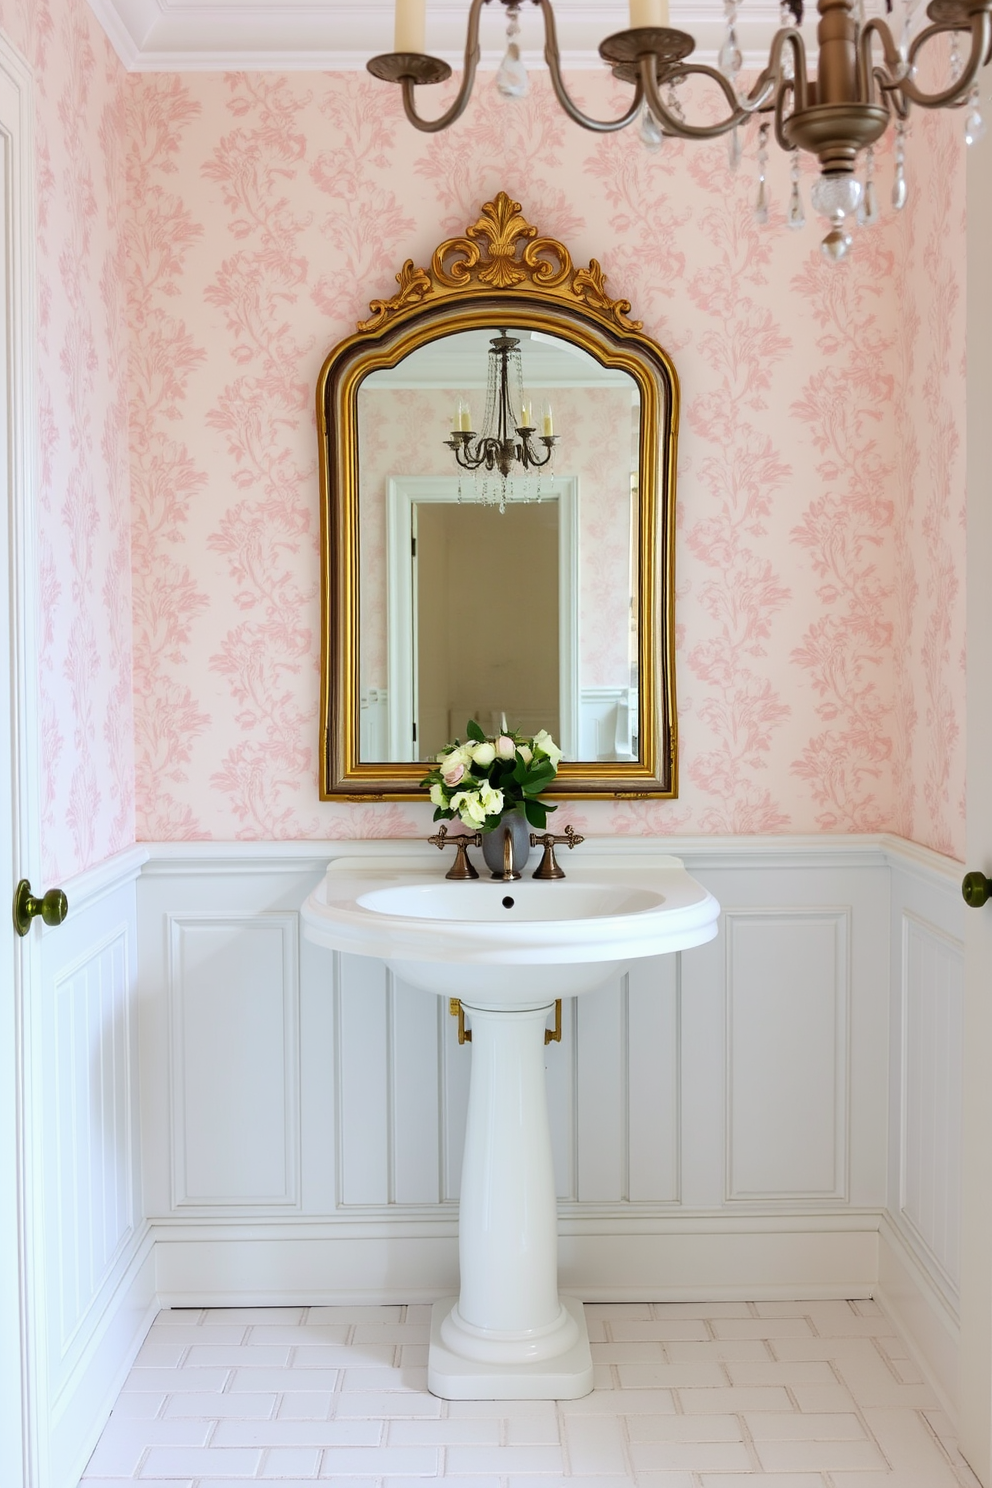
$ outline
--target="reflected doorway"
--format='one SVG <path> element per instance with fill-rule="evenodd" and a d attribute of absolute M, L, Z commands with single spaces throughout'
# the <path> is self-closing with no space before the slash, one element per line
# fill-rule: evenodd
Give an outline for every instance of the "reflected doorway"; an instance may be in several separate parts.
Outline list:
<path fill-rule="evenodd" d="M 541 502 L 511 502 L 502 517 L 497 509 L 458 500 L 458 479 L 438 477 L 392 477 L 387 483 L 387 759 L 428 760 L 454 737 L 463 737 L 467 719 L 473 717 L 488 734 L 506 724 L 531 735 L 544 726 L 558 740 L 566 758 L 576 758 L 579 695 L 578 532 L 578 479 L 556 476 Z"/>
<path fill-rule="evenodd" d="M 489 735 L 508 727 L 531 737 L 543 728 L 560 739 L 558 597 L 559 502 L 551 500 L 538 503 L 510 503 L 502 516 L 496 506 L 423 502 L 413 505 L 413 551 L 416 616 L 414 665 L 416 681 L 416 734 L 421 759 L 431 759 L 455 737 L 463 738 L 470 717 Z"/>

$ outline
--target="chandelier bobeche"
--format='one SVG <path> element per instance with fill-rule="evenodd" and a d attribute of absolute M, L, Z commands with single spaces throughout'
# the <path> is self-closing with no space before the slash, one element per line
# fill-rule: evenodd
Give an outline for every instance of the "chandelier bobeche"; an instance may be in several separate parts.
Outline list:
<path fill-rule="evenodd" d="M 792 155 L 789 227 L 801 227 L 805 220 L 799 188 L 799 151 L 815 155 L 821 172 L 812 192 L 813 207 L 831 223 L 821 249 L 830 260 L 842 259 L 851 244 L 850 220 L 869 226 L 879 215 L 873 176 L 873 149 L 894 119 L 896 136 L 892 206 L 899 211 L 907 197 L 904 163 L 906 126 L 913 103 L 926 109 L 967 108 L 965 139 L 971 145 L 984 134 L 976 79 L 992 48 L 992 0 L 930 0 L 926 13 L 930 23 L 912 34 L 917 0 L 903 0 L 904 13 L 898 43 L 887 20 L 865 14 L 865 0 L 817 0 L 819 52 L 815 79 L 808 74 L 806 48 L 800 29 L 804 0 L 785 0 L 767 64 L 746 94 L 737 83 L 744 64 L 737 39 L 737 0 L 724 0 L 726 34 L 716 68 L 687 60 L 696 47 L 692 35 L 669 27 L 667 0 L 629 0 L 630 28 L 604 39 L 598 51 L 617 79 L 633 84 L 634 94 L 627 110 L 615 120 L 591 119 L 579 109 L 564 87 L 552 0 L 530 0 L 543 12 L 545 56 L 556 96 L 567 115 L 584 128 L 599 132 L 620 130 L 639 118 L 641 139 L 650 147 L 660 147 L 665 136 L 701 140 L 731 133 L 731 166 L 740 161 L 739 127 L 759 115 L 757 220 L 769 220 L 765 173 L 771 128 L 780 147 Z M 422 119 L 415 107 L 416 86 L 442 82 L 452 74 L 448 64 L 425 53 L 426 0 L 397 0 L 394 52 L 373 58 L 367 67 L 375 77 L 401 85 L 406 116 L 421 131 L 443 131 L 461 115 L 469 101 L 480 56 L 479 33 L 481 9 L 492 0 L 470 0 L 462 83 L 452 104 L 438 119 Z M 677 91 L 689 77 L 709 78 L 721 92 L 728 112 L 715 123 L 689 123 Z M 508 14 L 508 46 L 496 83 L 506 96 L 523 96 L 528 86 L 518 44 L 520 0 L 500 0 Z M 917 81 L 917 61 L 924 46 L 945 33 L 950 36 L 949 79 L 945 88 L 926 94 Z M 854 174 L 863 154 L 864 183 Z M 967 38 L 967 57 L 962 56 L 962 38 Z"/>

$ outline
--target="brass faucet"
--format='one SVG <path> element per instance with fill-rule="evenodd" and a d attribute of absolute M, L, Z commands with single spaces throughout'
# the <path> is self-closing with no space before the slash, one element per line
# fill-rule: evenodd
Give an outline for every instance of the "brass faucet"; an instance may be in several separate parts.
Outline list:
<path fill-rule="evenodd" d="M 530 833 L 530 846 L 543 846 L 544 852 L 540 863 L 532 876 L 536 879 L 549 880 L 564 879 L 566 875 L 557 862 L 555 855 L 555 846 L 565 844 L 572 849 L 585 839 L 576 833 L 570 824 L 562 836 L 557 836 L 549 832 L 542 835 Z"/>
<path fill-rule="evenodd" d="M 503 848 L 503 870 L 502 875 L 492 875 L 506 881 L 517 880 L 521 878 L 520 872 L 515 869 L 513 859 L 513 848 L 512 833 L 508 827 L 504 827 Z"/>
<path fill-rule="evenodd" d="M 445 878 L 450 880 L 463 881 L 478 879 L 479 874 L 468 858 L 467 846 L 481 846 L 482 840 L 481 833 L 469 834 L 461 834 L 449 837 L 447 826 L 442 824 L 437 833 L 426 839 L 441 850 L 446 846 L 455 846 L 457 854 L 452 868 L 446 873 Z"/>

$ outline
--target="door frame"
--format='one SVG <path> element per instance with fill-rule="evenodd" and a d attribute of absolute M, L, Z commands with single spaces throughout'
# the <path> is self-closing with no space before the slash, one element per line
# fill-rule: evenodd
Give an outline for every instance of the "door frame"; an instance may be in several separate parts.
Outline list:
<path fill-rule="evenodd" d="M 967 551 L 966 574 L 967 619 L 966 730 L 967 868 L 992 875 L 992 672 L 988 659 L 989 614 L 988 581 L 992 565 L 992 429 L 987 413 L 992 399 L 992 296 L 987 273 L 989 239 L 992 234 L 992 156 L 986 147 L 967 151 L 967 393 L 966 416 L 967 482 Z M 992 1140 L 992 1080 L 992 904 L 965 912 L 965 989 L 962 1090 L 962 1227 L 958 1409 L 960 1448 L 985 1488 L 992 1484 Z M 981 82 L 981 105 L 988 110 L 992 91 L 988 79 Z"/>
<path fill-rule="evenodd" d="M 413 624 L 415 593 L 411 539 L 414 506 L 428 501 L 453 505 L 459 501 L 459 477 L 393 476 L 386 481 L 386 565 L 388 746 L 390 760 L 415 759 L 410 725 L 415 716 L 415 628 Z M 544 500 L 557 500 L 559 509 L 559 741 L 565 758 L 575 759 L 579 740 L 579 478 L 574 476 L 557 476 L 548 482 Z"/>
<path fill-rule="evenodd" d="M 0 755 L 11 819 L 9 874 L 3 891 L 12 897 L 14 884 L 25 875 L 38 885 L 41 878 L 37 642 L 37 420 L 34 103 L 33 73 L 28 63 L 0 32 L 0 150 L 2 154 L 2 323 L 0 327 L 0 395 L 4 416 L 0 423 L 0 442 L 8 492 L 5 540 L 0 537 L 0 587 L 5 588 L 4 641 L 10 656 L 9 685 L 0 704 Z M 4 929 L 0 934 L 0 981 L 12 990 L 0 1013 L 0 1089 L 10 1093 L 0 1113 L 0 1247 L 5 1258 L 16 1258 L 16 1269 L 6 1264 L 0 1289 L 0 1480 L 37 1488 L 47 1479 L 44 1320 L 40 1257 L 40 1196 L 35 1184 L 38 1082 L 32 1078 L 32 1025 L 40 977 L 38 928 L 22 939 L 14 934 L 9 907 L 0 906 Z"/>

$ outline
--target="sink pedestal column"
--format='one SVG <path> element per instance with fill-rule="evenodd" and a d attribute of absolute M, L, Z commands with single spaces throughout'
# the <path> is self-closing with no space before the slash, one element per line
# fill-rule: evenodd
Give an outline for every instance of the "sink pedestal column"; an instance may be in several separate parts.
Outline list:
<path fill-rule="evenodd" d="M 472 1062 L 459 1217 L 460 1297 L 444 1299 L 434 1305 L 428 1366 L 428 1389 L 448 1399 L 531 1399 L 578 1398 L 593 1388 L 592 1364 L 582 1304 L 570 1298 L 563 1305 L 557 1293 L 557 1208 L 545 1084 L 544 1028 L 551 1005 L 514 1011 L 473 1007 L 462 1000 L 472 1028 Z"/>

